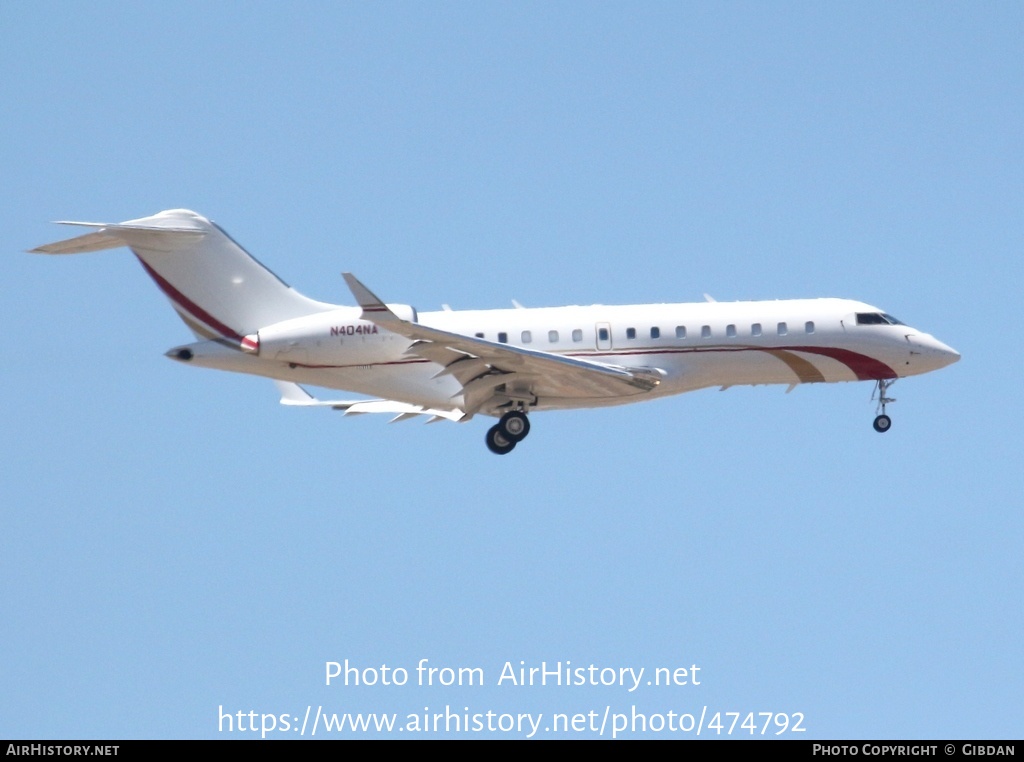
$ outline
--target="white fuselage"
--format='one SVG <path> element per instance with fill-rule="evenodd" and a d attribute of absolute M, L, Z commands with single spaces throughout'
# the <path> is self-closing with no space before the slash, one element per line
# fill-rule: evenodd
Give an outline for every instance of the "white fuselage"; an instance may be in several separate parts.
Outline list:
<path fill-rule="evenodd" d="M 505 456 L 530 432 L 527 412 L 620 405 L 712 386 L 872 381 L 878 384 L 879 414 L 873 424 L 877 431 L 889 431 L 886 390 L 896 378 L 930 372 L 956 362 L 959 356 L 952 348 L 864 302 L 836 299 L 583 306 L 422 312 L 407 305 L 385 303 L 350 272 L 341 273 L 358 306 L 346 307 L 310 299 L 285 284 L 212 221 L 188 209 L 170 209 L 154 215 L 121 222 L 68 222 L 91 230 L 85 234 L 32 249 L 37 254 L 66 255 L 128 247 L 198 341 L 170 349 L 166 354 L 181 363 L 278 379 L 283 405 L 324 406 L 354 414 L 373 412 L 464 421 L 478 414 L 500 418 L 485 436 L 488 450 Z M 377 399 L 317 399 L 296 384 L 309 384 L 365 394 Z"/>
<path fill-rule="evenodd" d="M 191 210 L 175 209 L 120 223 L 70 222 L 91 232 L 32 249 L 42 255 L 70 255 L 128 246 L 198 341 L 171 349 L 166 355 L 184 363 L 275 378 L 284 404 L 325 406 L 350 413 L 374 412 L 465 421 L 479 413 L 500 418 L 485 437 L 488 449 L 505 455 L 530 432 L 527 413 L 537 410 L 609 406 L 662 397 L 712 386 L 815 383 L 864 380 L 878 383 L 879 414 L 874 423 L 877 432 L 889 430 L 886 389 L 897 378 L 929 372 L 955 362 L 960 356 L 948 346 L 865 303 L 834 298 L 795 300 L 565 307 L 417 313 L 411 306 L 386 304 L 350 272 L 342 275 L 358 306 L 345 307 L 312 300 L 285 284 L 213 222 Z M 366 394 L 375 400 L 318 400 L 296 384 L 308 384 Z"/>
<path fill-rule="evenodd" d="M 659 369 L 663 380 L 653 391 L 617 397 L 538 398 L 531 408 L 537 410 L 613 405 L 676 394 L 711 386 L 806 383 L 890 379 L 924 373 L 955 362 L 959 354 L 929 335 L 902 324 L 858 324 L 858 314 L 882 315 L 881 310 L 861 302 L 831 298 L 820 299 L 609 306 L 605 305 L 419 313 L 418 324 L 514 346 L 621 366 Z M 457 405 L 461 387 L 450 375 L 437 375 L 441 367 L 421 357 L 407 355 L 411 341 L 360 318 L 360 307 L 340 308 L 286 321 L 258 330 L 258 353 L 215 347 L 192 358 L 192 363 L 394 399 L 428 407 Z M 395 306 L 408 319 L 416 319 L 412 308 Z"/>

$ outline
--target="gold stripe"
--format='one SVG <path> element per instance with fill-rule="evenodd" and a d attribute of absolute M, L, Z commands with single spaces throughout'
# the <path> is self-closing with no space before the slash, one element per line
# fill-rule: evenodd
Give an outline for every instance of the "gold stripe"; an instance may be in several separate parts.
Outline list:
<path fill-rule="evenodd" d="M 821 372 L 809 361 L 791 352 L 778 349 L 766 349 L 765 351 L 785 363 L 795 374 L 798 378 L 799 382 L 804 383 L 824 382 L 825 378 Z"/>
<path fill-rule="evenodd" d="M 218 334 L 212 332 L 187 316 L 183 312 L 176 310 L 179 316 L 183 321 L 194 333 L 203 338 L 210 340 L 221 338 Z"/>

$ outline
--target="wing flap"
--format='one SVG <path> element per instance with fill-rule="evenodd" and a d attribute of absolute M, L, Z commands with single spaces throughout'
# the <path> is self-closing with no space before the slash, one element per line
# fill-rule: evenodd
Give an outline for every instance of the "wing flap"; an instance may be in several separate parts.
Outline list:
<path fill-rule="evenodd" d="M 455 377 L 463 386 L 487 373 L 491 367 L 481 358 L 459 353 L 459 357 L 442 368 L 433 378 L 438 378 L 448 375 Z"/>

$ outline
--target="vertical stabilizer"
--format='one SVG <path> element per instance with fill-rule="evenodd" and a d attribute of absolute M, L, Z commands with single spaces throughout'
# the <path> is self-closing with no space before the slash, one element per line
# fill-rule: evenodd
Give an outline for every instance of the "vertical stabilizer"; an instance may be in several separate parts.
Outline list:
<path fill-rule="evenodd" d="M 60 254 L 80 253 L 127 246 L 137 257 L 146 271 L 163 292 L 179 315 L 197 337 L 240 342 L 243 337 L 273 323 L 333 309 L 335 305 L 309 299 L 287 285 L 248 253 L 215 224 L 192 211 L 179 209 L 165 211 L 153 216 L 116 224 L 71 222 L 62 223 L 96 228 L 95 232 L 33 249 L 33 253 Z"/>

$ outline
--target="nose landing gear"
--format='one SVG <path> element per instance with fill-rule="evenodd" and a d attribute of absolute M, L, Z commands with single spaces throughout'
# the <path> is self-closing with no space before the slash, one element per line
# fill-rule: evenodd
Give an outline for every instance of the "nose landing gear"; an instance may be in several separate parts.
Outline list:
<path fill-rule="evenodd" d="M 886 413 L 886 405 L 897 400 L 886 396 L 887 391 L 897 379 L 879 379 L 876 383 L 876 389 L 872 396 L 873 401 L 877 393 L 878 404 L 876 411 L 877 415 L 873 423 L 873 428 L 880 433 L 886 433 L 891 427 L 892 423 L 891 419 Z"/>
<path fill-rule="evenodd" d="M 491 452 L 501 455 L 511 452 L 518 443 L 527 436 L 530 430 L 530 423 L 525 413 L 519 410 L 512 410 L 505 413 L 496 425 L 492 426 L 488 431 L 485 438 L 486 445 Z"/>

